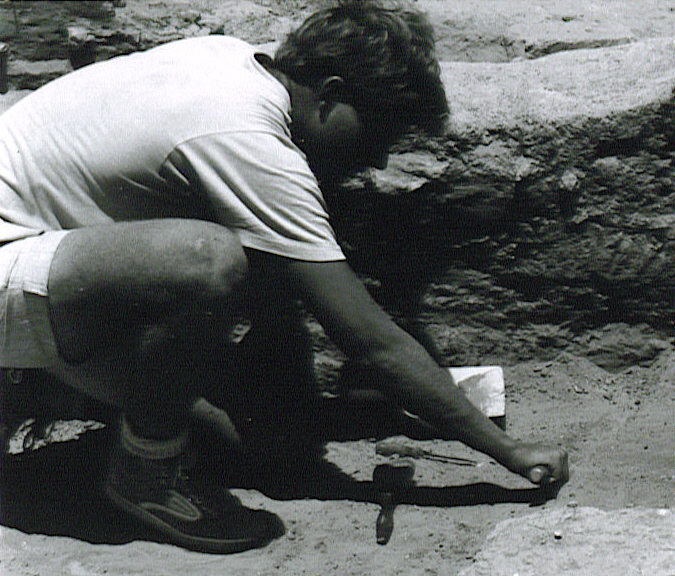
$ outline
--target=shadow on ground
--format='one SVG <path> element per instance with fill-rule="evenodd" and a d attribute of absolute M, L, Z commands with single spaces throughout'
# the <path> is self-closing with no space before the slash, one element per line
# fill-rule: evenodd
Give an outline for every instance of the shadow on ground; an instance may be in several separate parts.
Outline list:
<path fill-rule="evenodd" d="M 55 443 L 36 451 L 15 455 L 3 454 L 0 458 L 0 518 L 2 525 L 20 530 L 26 533 L 67 536 L 94 543 L 122 544 L 139 539 L 153 540 L 153 534 L 111 507 L 103 496 L 102 483 L 104 464 L 108 450 L 107 431 L 92 431 L 86 433 L 76 442 Z"/>
<path fill-rule="evenodd" d="M 87 432 L 77 441 L 56 443 L 32 452 L 11 455 L 3 453 L 0 459 L 0 520 L 3 525 L 27 533 L 66 536 L 97 544 L 123 544 L 138 540 L 160 541 L 153 533 L 118 511 L 107 501 L 101 490 L 111 434 L 109 428 Z M 212 446 L 211 450 L 203 450 L 202 463 L 231 488 L 254 489 L 275 500 L 313 499 L 326 500 L 346 500 L 378 503 L 380 498 L 377 488 L 371 481 L 357 481 L 326 460 L 321 446 L 294 454 L 288 451 L 284 456 L 270 452 L 235 454 L 220 449 L 206 438 L 201 446 Z M 476 483 L 466 485 L 443 487 L 414 486 L 396 495 L 396 502 L 421 506 L 445 507 L 489 505 L 503 503 L 537 504 L 555 496 L 536 489 L 508 489 L 491 483 Z M 377 410 L 368 410 L 369 418 L 347 412 L 340 406 L 339 414 L 326 414 L 326 440 L 345 440 L 344 432 L 348 427 L 352 436 L 372 437 L 379 420 Z M 388 417 L 386 426 L 380 426 L 380 437 L 402 432 L 395 427 L 396 420 Z M 352 418 L 364 423 L 359 431 L 345 424 Z M 403 431 L 414 436 L 412 429 Z"/>

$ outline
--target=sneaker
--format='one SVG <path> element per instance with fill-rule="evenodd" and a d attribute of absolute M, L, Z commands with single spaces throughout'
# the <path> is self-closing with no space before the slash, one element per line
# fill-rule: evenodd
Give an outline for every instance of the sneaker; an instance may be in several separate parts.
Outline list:
<path fill-rule="evenodd" d="M 167 541 L 185 548 L 201 552 L 228 554 L 263 546 L 273 539 L 283 534 L 283 526 L 277 516 L 263 510 L 255 510 L 244 507 L 238 499 L 204 475 L 197 473 L 195 466 L 186 465 L 186 457 L 182 455 L 169 458 L 149 459 L 132 454 L 119 444 L 115 449 L 105 488 L 106 494 L 115 505 L 161 533 Z"/>

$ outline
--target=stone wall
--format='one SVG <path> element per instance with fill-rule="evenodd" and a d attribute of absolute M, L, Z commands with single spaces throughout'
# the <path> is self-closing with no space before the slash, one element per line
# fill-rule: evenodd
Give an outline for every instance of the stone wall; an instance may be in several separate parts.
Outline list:
<path fill-rule="evenodd" d="M 675 127 L 672 96 L 675 83 L 675 42 L 671 39 L 657 39 L 615 47 L 562 53 L 534 60 L 500 64 L 445 62 L 442 74 L 454 118 L 449 134 L 433 141 L 411 138 L 392 156 L 388 169 L 351 183 L 348 193 L 339 194 L 335 210 L 354 265 L 368 277 L 374 294 L 406 323 L 420 326 L 437 343 L 443 361 L 451 364 L 513 361 L 530 357 L 547 357 L 563 349 L 588 356 L 610 369 L 651 360 L 668 347 L 675 316 L 673 254 L 675 250 L 674 173 Z"/>

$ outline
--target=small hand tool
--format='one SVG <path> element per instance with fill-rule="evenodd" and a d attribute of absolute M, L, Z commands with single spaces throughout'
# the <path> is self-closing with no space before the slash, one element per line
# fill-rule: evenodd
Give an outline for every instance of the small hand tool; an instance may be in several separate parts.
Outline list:
<path fill-rule="evenodd" d="M 465 458 L 441 455 L 396 441 L 381 441 L 376 443 L 376 453 L 385 456 L 389 456 L 396 455 L 404 457 L 425 459 L 447 463 L 462 466 L 477 466 L 478 462 L 474 460 Z"/>
<path fill-rule="evenodd" d="M 548 477 L 550 476 L 548 468 L 542 465 L 538 465 L 529 470 L 528 474 L 528 478 L 531 482 L 535 484 L 539 484 Z"/>
<path fill-rule="evenodd" d="M 399 458 L 389 463 L 376 466 L 373 475 L 373 482 L 378 488 L 381 507 L 376 523 L 376 535 L 377 543 L 381 545 L 387 544 L 393 532 L 394 522 L 393 516 L 397 501 L 397 496 L 404 490 L 412 486 L 415 469 L 414 461 L 404 458 Z"/>

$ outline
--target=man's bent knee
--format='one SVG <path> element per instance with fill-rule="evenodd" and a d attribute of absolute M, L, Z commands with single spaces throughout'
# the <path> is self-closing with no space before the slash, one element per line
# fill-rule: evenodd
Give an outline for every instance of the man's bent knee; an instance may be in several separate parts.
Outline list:
<path fill-rule="evenodd" d="M 247 261 L 243 248 L 233 232 L 217 224 L 197 220 L 179 219 L 128 222 L 73 230 L 62 241 L 55 254 L 49 276 L 49 300 L 52 326 L 63 358 L 81 360 L 97 349 L 108 346 L 134 326 L 170 317 L 178 311 L 196 316 L 227 317 L 230 301 L 239 299 L 235 294 L 247 274 Z"/>
<path fill-rule="evenodd" d="M 181 257 L 188 283 L 193 283 L 200 294 L 209 299 L 219 300 L 227 297 L 237 290 L 247 277 L 248 273 L 248 262 L 243 248 L 237 236 L 230 230 L 222 226 L 206 222 L 195 223 L 191 221 L 184 226 L 191 228 L 182 237 L 184 241 L 183 248 L 185 252 Z"/>

